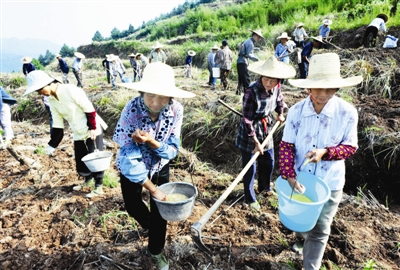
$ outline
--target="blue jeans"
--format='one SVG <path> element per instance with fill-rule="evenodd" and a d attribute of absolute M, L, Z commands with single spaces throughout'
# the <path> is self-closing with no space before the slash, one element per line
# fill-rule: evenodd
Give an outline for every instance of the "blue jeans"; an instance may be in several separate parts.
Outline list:
<path fill-rule="evenodd" d="M 274 149 L 272 148 L 264 152 L 264 154 L 259 156 L 256 162 L 255 161 L 246 173 L 243 178 L 244 189 L 245 199 L 247 203 L 251 203 L 256 201 L 256 197 L 255 193 L 254 188 L 255 175 L 257 171 L 257 163 L 258 165 L 258 192 L 261 192 L 265 190 L 270 190 L 270 183 L 274 166 Z M 253 156 L 254 154 L 241 151 L 242 155 L 242 168 L 244 168 Z"/>
<path fill-rule="evenodd" d="M 331 196 L 327 203 L 323 207 L 320 215 L 316 224 L 312 230 L 308 234 L 305 240 L 303 250 L 303 266 L 305 270 L 319 270 L 330 233 L 331 229 L 331 224 L 336 213 L 343 194 L 343 190 L 336 190 L 331 192 Z"/>

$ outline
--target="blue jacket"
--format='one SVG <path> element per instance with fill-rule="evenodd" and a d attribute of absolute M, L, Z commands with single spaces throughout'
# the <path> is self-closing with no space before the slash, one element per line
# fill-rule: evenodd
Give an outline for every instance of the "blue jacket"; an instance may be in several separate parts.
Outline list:
<path fill-rule="evenodd" d="M 59 61 L 59 65 L 62 72 L 65 73 L 69 73 L 69 67 L 66 61 L 62 58 L 61 58 L 57 61 Z"/>

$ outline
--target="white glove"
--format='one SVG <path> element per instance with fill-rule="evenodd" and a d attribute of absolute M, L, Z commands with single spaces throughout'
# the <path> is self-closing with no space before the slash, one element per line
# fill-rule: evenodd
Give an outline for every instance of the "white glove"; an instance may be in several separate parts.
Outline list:
<path fill-rule="evenodd" d="M 46 149 L 46 154 L 50 156 L 55 152 L 56 148 L 51 147 L 53 146 L 48 145 Z"/>

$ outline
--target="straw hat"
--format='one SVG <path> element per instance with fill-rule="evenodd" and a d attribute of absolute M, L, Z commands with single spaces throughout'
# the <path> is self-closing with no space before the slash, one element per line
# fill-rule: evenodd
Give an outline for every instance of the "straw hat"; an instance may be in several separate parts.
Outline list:
<path fill-rule="evenodd" d="M 157 41 L 152 47 L 154 49 L 160 48 L 164 46 Z"/>
<path fill-rule="evenodd" d="M 83 54 L 79 52 L 76 52 L 74 53 L 75 57 L 76 57 L 80 59 L 85 59 L 85 55 L 83 55 Z"/>
<path fill-rule="evenodd" d="M 109 54 L 107 57 L 107 61 L 109 61 L 109 62 L 117 60 L 117 56 L 113 54 Z"/>
<path fill-rule="evenodd" d="M 340 59 L 338 54 L 334 53 L 326 53 L 312 56 L 310 60 L 309 71 L 308 77 L 305 79 L 289 79 L 289 83 L 296 87 L 305 88 L 339 88 L 353 86 L 359 84 L 362 80 L 362 76 L 355 76 L 347 78 L 342 78 L 340 74 Z"/>
<path fill-rule="evenodd" d="M 137 56 L 133 53 L 132 52 L 129 56 L 128 54 L 128 57 L 135 57 Z"/>
<path fill-rule="evenodd" d="M 34 70 L 29 73 L 26 78 L 28 83 L 28 87 L 23 95 L 27 95 L 31 93 L 39 90 L 54 81 L 61 83 L 61 81 L 48 75 L 48 74 L 41 70 Z"/>
<path fill-rule="evenodd" d="M 196 95 L 192 93 L 184 90 L 182 90 L 175 86 L 175 79 L 174 70 L 168 65 L 158 62 L 147 64 L 142 77 L 141 81 L 132 83 L 121 83 L 117 84 L 117 85 L 142 92 L 154 94 L 163 96 L 181 98 L 191 98 Z"/>
<path fill-rule="evenodd" d="M 328 19 L 325 19 L 321 22 L 325 25 L 331 25 L 332 23 L 332 21 Z"/>
<path fill-rule="evenodd" d="M 388 21 L 388 16 L 385 14 L 379 14 L 378 13 L 377 18 L 381 18 L 382 19 L 386 22 Z"/>
<path fill-rule="evenodd" d="M 55 56 L 56 58 L 61 57 L 61 56 L 58 52 Z"/>
<path fill-rule="evenodd" d="M 189 50 L 188 53 L 189 56 L 195 56 L 196 54 L 196 52 L 192 50 Z"/>
<path fill-rule="evenodd" d="M 292 38 L 288 36 L 287 33 L 288 32 L 284 32 L 279 36 L 278 35 L 277 39 L 288 39 L 288 40 Z"/>
<path fill-rule="evenodd" d="M 256 34 L 262 38 L 264 39 L 264 37 L 263 37 L 260 29 L 256 30 L 252 30 L 250 29 L 251 32 Z"/>
<path fill-rule="evenodd" d="M 316 36 L 318 37 L 311 36 L 311 38 L 320 42 L 324 44 L 326 43 L 324 42 L 322 36 Z"/>
<path fill-rule="evenodd" d="M 297 27 L 301 27 L 305 25 L 301 22 L 299 23 L 298 23 Z"/>
<path fill-rule="evenodd" d="M 219 50 L 219 48 L 215 43 L 214 46 L 210 49 L 213 50 Z"/>
<path fill-rule="evenodd" d="M 137 53 L 136 56 L 141 56 L 142 54 L 141 53 Z"/>
<path fill-rule="evenodd" d="M 21 61 L 22 63 L 26 64 L 31 63 L 32 59 L 31 57 L 27 56 L 26 56 L 22 58 Z"/>
<path fill-rule="evenodd" d="M 295 77 L 296 73 L 295 69 L 290 65 L 283 62 L 276 60 L 278 59 L 274 56 L 270 56 L 266 61 L 258 61 L 249 65 L 248 70 L 259 75 L 268 77 L 273 78 L 283 79 Z"/>

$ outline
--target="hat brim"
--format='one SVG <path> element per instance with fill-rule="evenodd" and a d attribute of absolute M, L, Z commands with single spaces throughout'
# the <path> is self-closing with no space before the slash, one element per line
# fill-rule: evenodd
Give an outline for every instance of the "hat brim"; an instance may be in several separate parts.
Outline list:
<path fill-rule="evenodd" d="M 321 39 L 317 37 L 312 36 L 310 37 L 314 40 L 320 41 L 318 42 L 325 44 L 325 42 Z"/>
<path fill-rule="evenodd" d="M 261 33 L 254 30 L 251 30 L 249 31 L 259 36 L 264 39 L 265 39 L 264 36 L 263 37 Z"/>
<path fill-rule="evenodd" d="M 24 94 L 22 95 L 24 96 L 32 93 L 41 89 L 47 85 L 54 81 L 57 81 L 58 83 L 62 83 L 62 81 L 60 79 L 52 77 L 53 76 L 48 75 L 48 76 L 49 77 L 44 80 L 40 81 L 40 82 L 30 86 L 26 89 Z"/>
<path fill-rule="evenodd" d="M 264 68 L 265 61 L 258 61 L 254 63 L 253 63 L 248 66 L 248 70 L 259 75 L 268 77 L 272 78 L 283 79 L 291 78 L 295 77 L 296 73 L 295 69 L 292 66 L 280 61 L 277 61 L 276 65 L 273 70 L 268 70 Z"/>
<path fill-rule="evenodd" d="M 276 38 L 279 39 L 285 39 L 289 40 L 292 38 L 288 36 L 280 36 Z"/>
<path fill-rule="evenodd" d="M 195 56 L 196 54 L 197 53 L 193 51 L 189 51 L 188 54 L 190 56 Z"/>
<path fill-rule="evenodd" d="M 116 85 L 123 87 L 124 87 L 142 92 L 158 95 L 170 97 L 181 98 L 191 98 L 195 96 L 195 94 L 189 92 L 184 90 L 182 90 L 174 86 L 165 86 L 161 84 L 163 83 L 157 82 L 151 83 L 139 81 L 140 82 L 128 83 L 119 83 Z"/>
<path fill-rule="evenodd" d="M 303 88 L 340 88 L 353 86 L 357 85 L 362 82 L 363 79 L 362 76 L 353 76 L 355 77 L 343 78 L 334 78 L 314 79 L 310 78 L 304 79 L 290 79 L 288 80 L 290 84 L 296 87 Z"/>
<path fill-rule="evenodd" d="M 83 53 L 76 52 L 75 51 L 74 56 L 81 59 L 85 59 L 85 55 L 81 54 Z"/>

